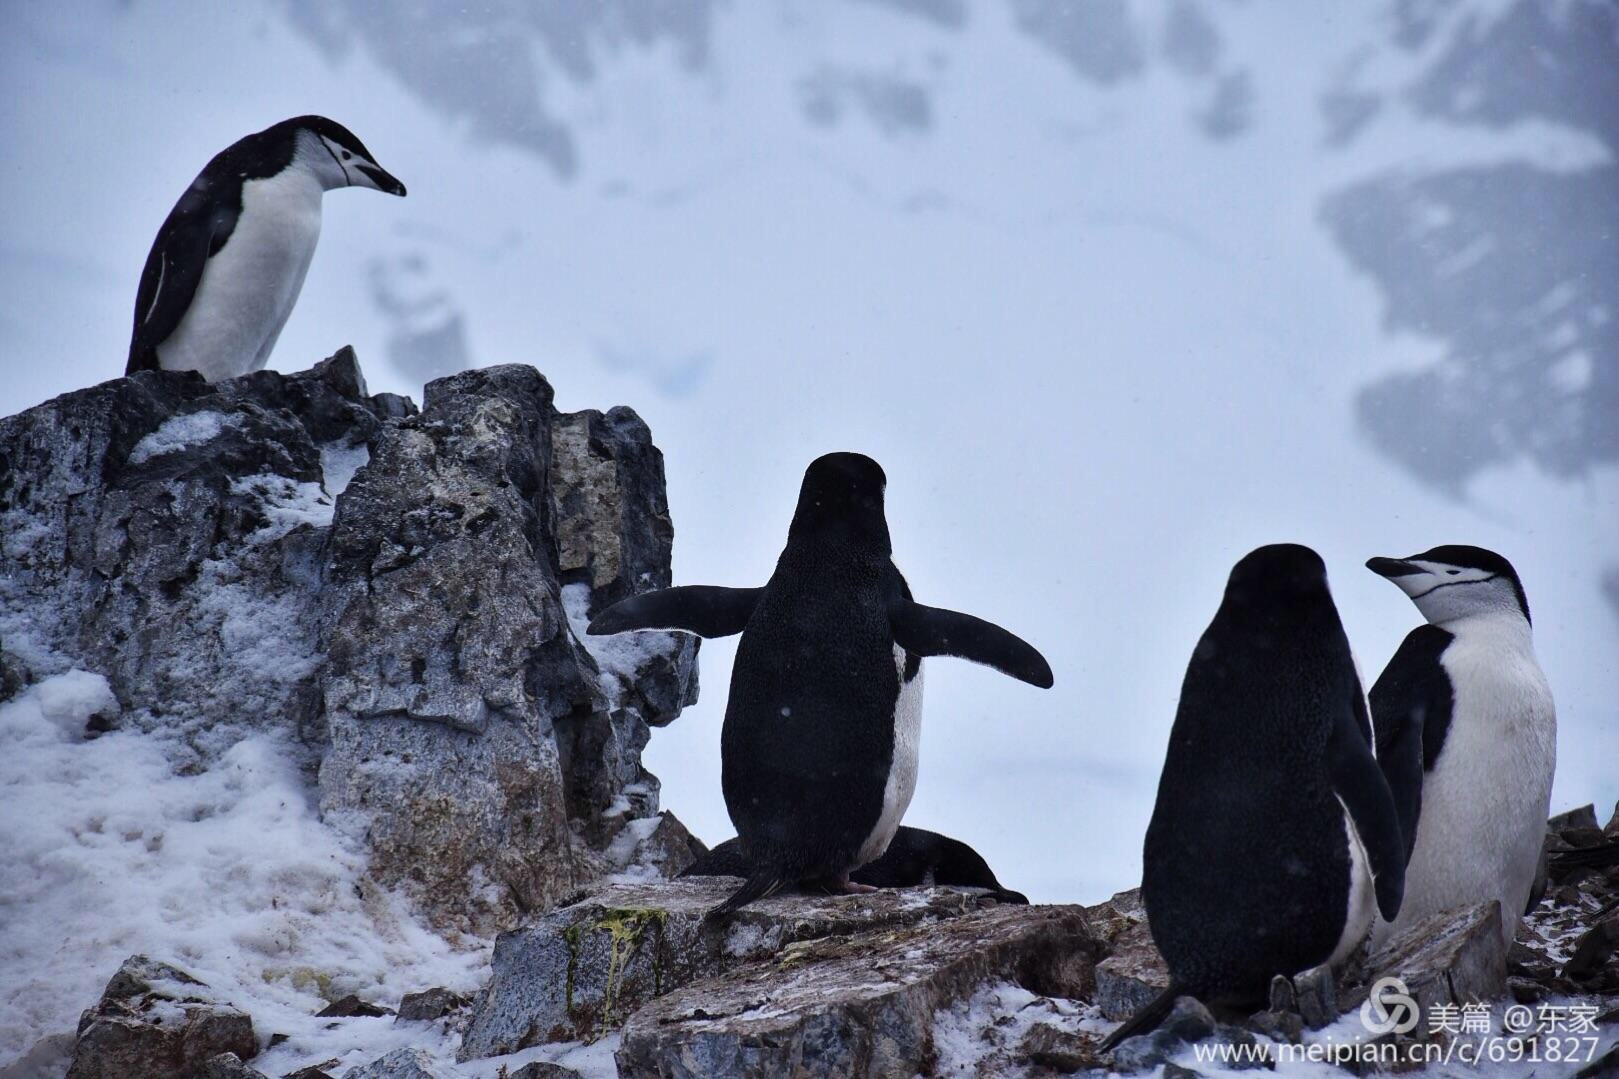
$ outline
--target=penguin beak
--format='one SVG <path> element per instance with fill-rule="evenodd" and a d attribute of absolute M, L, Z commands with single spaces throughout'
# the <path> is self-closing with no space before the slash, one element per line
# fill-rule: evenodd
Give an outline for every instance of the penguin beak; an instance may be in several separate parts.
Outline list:
<path fill-rule="evenodd" d="M 406 188 L 400 181 L 384 170 L 379 167 L 366 164 L 356 164 L 354 167 L 365 176 L 379 191 L 402 197 L 406 195 Z"/>
<path fill-rule="evenodd" d="M 1374 557 L 1367 561 L 1366 566 L 1373 572 L 1383 577 L 1391 580 L 1400 577 L 1420 574 L 1427 571 L 1405 560 L 1383 557 Z"/>

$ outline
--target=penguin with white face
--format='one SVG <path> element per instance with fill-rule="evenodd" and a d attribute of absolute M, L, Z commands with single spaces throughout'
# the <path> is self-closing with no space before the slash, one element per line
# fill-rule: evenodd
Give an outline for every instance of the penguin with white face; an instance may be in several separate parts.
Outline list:
<path fill-rule="evenodd" d="M 1391 919 L 1400 908 L 1404 868 L 1401 837 L 1391 793 L 1373 757 L 1365 699 L 1320 557 L 1307 547 L 1284 544 L 1259 547 L 1232 569 L 1221 605 L 1194 651 L 1187 669 L 1143 852 L 1142 892 L 1151 934 L 1171 973 L 1169 988 L 1103 1042 L 1104 1051 L 1159 1024 L 1181 994 L 1216 1004 L 1248 1007 L 1264 999 L 1272 979 L 1342 962 L 1364 939 L 1378 910 Z"/>
<path fill-rule="evenodd" d="M 361 141 L 341 125 L 318 115 L 293 118 L 243 138 L 214 157 L 183 194 L 162 225 L 147 258 L 138 290 L 126 374 L 153 369 L 199 371 L 210 383 L 262 369 L 297 300 L 319 236 L 323 192 L 352 185 L 404 197 L 405 186 L 379 166 Z"/>
<path fill-rule="evenodd" d="M 1378 929 L 1379 940 L 1438 911 L 1495 899 L 1501 902 L 1503 939 L 1510 945 L 1522 916 L 1533 905 L 1536 871 L 1543 845 L 1556 759 L 1555 708 L 1550 688 L 1536 658 L 1526 595 L 1513 565 L 1497 553 L 1473 546 L 1448 544 L 1405 559 L 1373 558 L 1366 565 L 1407 593 L 1427 621 L 1407 636 L 1370 692 L 1380 765 L 1394 792 L 1408 858 L 1406 900 L 1397 920 Z"/>
<path fill-rule="evenodd" d="M 771 579 L 761 588 L 678 587 L 631 597 L 601 612 L 588 627 L 592 635 L 638 629 L 676 629 L 712 638 L 740 633 L 722 734 L 722 787 L 749 874 L 743 886 L 709 914 L 718 917 L 793 883 L 810 882 L 837 893 L 874 890 L 850 881 L 849 872 L 879 858 L 890 845 L 914 791 L 918 759 L 923 656 L 953 655 L 979 662 L 1043 689 L 1054 684 L 1050 667 L 1034 648 L 1005 630 L 966 614 L 918 605 L 893 562 L 884 506 L 886 479 L 877 462 L 858 453 L 833 453 L 817 459 L 806 470 L 788 538 Z"/>

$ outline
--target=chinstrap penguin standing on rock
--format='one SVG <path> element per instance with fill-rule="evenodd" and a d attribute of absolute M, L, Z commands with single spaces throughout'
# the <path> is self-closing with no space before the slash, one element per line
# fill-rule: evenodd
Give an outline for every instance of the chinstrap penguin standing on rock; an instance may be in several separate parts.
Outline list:
<path fill-rule="evenodd" d="M 1477 547 L 1450 544 L 1404 559 L 1372 558 L 1366 566 L 1401 587 L 1428 621 L 1408 635 L 1372 689 L 1370 697 L 1380 764 L 1393 790 L 1408 857 L 1406 901 L 1394 925 L 1378 927 L 1380 939 L 1445 909 L 1497 899 L 1501 905 L 1503 939 L 1510 945 L 1522 915 L 1533 905 L 1536 871 L 1543 844 L 1557 753 L 1554 699 L 1534 652 L 1529 607 L 1517 573 L 1505 557 Z"/>
<path fill-rule="evenodd" d="M 323 192 L 344 186 L 365 187 L 404 197 L 405 186 L 380 167 L 359 139 L 342 126 L 324 117 L 303 115 L 243 138 L 214 157 L 190 185 L 162 224 L 146 261 L 137 295 L 126 374 L 148 369 L 198 370 L 210 383 L 263 368 L 296 302 L 319 237 Z"/>
<path fill-rule="evenodd" d="M 1274 976 L 1292 976 L 1345 959 L 1367 936 L 1376 909 L 1391 919 L 1400 908 L 1405 860 L 1393 800 L 1373 757 L 1364 695 L 1319 555 L 1302 545 L 1274 545 L 1257 549 L 1239 561 L 1230 574 L 1223 601 L 1189 661 L 1144 849 L 1142 892 L 1150 929 L 1171 974 L 1170 987 L 1103 1042 L 1104 1051 L 1161 1023 L 1180 994 L 1234 1007 L 1262 1001 Z"/>
<path fill-rule="evenodd" d="M 762 588 L 678 587 L 629 598 L 600 613 L 588 627 L 592 635 L 636 629 L 678 629 L 713 638 L 740 633 L 722 734 L 722 790 L 750 872 L 744 886 L 710 913 L 718 917 L 795 882 L 811 881 L 834 892 L 870 891 L 872 887 L 850 883 L 849 872 L 880 857 L 889 846 L 914 791 L 919 745 L 923 656 L 953 655 L 986 664 L 1038 687 L 1052 686 L 1051 668 L 1034 648 L 1005 630 L 971 616 L 917 604 L 893 561 L 884 510 L 885 475 L 874 460 L 855 453 L 831 453 L 812 462 L 805 474 L 786 544 L 771 578 Z"/>

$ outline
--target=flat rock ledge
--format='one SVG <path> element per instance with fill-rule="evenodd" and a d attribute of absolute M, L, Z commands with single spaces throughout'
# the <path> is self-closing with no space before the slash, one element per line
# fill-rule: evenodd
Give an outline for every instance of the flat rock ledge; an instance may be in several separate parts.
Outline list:
<path fill-rule="evenodd" d="M 494 949 L 491 981 L 477 999 L 459 1054 L 463 1060 L 511 1053 L 536 1044 L 594 1039 L 620 1026 L 635 1009 L 694 982 L 784 955 L 807 942 L 837 939 L 869 940 L 886 932 L 929 925 L 964 916 L 991 902 L 973 890 L 942 888 L 885 891 L 867 896 L 780 895 L 751 905 L 723 923 L 703 922 L 703 915 L 739 885 L 733 878 L 699 878 L 655 883 L 613 885 L 541 919 L 534 926 L 501 934 Z"/>
<path fill-rule="evenodd" d="M 700 981 L 665 996 L 634 1014 L 625 1026 L 616 1061 L 622 1077 L 788 1076 L 928 1074 L 936 1061 L 935 1013 L 967 999 L 985 984 L 1010 981 L 1040 995 L 1083 999 L 1093 988 L 1094 943 L 1083 908 L 1068 906 L 1034 907 L 1018 905 L 977 910 L 937 924 L 916 924 L 797 942 L 771 960 L 722 977 Z"/>

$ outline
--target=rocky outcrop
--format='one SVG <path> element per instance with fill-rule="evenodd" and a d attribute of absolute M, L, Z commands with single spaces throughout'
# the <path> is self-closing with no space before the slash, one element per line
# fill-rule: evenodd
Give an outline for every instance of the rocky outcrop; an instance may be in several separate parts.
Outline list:
<path fill-rule="evenodd" d="M 534 926 L 502 934 L 495 946 L 490 983 L 477 1000 L 459 1052 L 463 1059 L 501 1055 L 536 1044 L 594 1039 L 620 1026 L 631 1013 L 659 996 L 751 963 L 773 959 L 803 942 L 893 930 L 955 918 L 977 909 L 979 901 L 973 893 L 948 889 L 884 892 L 856 897 L 781 895 L 750 905 L 725 922 L 704 921 L 704 914 L 735 889 L 731 878 L 696 878 L 653 884 L 616 884 L 542 919 Z"/>
<path fill-rule="evenodd" d="M 340 498 L 330 534 L 321 615 L 325 657 L 324 708 L 330 741 L 320 772 L 322 812 L 371 843 L 373 875 L 408 889 L 442 921 L 487 934 L 522 912 L 541 912 L 611 867 L 604 852 L 629 821 L 657 811 L 657 784 L 639 763 L 651 723 L 666 723 L 695 694 L 694 647 L 675 634 L 658 634 L 593 658 L 570 627 L 566 589 L 581 618 L 631 589 L 667 586 L 670 534 L 659 459 L 644 426 L 629 412 L 559 418 L 549 385 L 530 367 L 502 367 L 456 375 L 428 385 L 422 415 L 384 428 L 373 444 L 372 461 Z"/>
<path fill-rule="evenodd" d="M 1153 942 L 1139 888 L 1115 894 L 1109 901 L 1086 909 L 1093 931 L 1106 948 L 1106 956 L 1096 967 L 1096 1002 L 1103 1016 L 1120 1023 L 1159 995 L 1168 986 L 1169 976 L 1167 967 Z"/>
<path fill-rule="evenodd" d="M 629 1017 L 616 1058 L 621 1077 L 912 1075 L 927 1072 L 936 1058 L 934 1014 L 970 997 L 984 985 L 1008 980 L 1034 993 L 1085 999 L 1093 989 L 1094 946 L 1082 907 L 991 906 L 956 918 L 803 941 L 783 951 L 774 961 L 750 965 L 723 977 L 699 981 L 660 998 Z"/>
<path fill-rule="evenodd" d="M 250 1017 L 215 996 L 206 985 L 175 968 L 140 955 L 129 958 L 110 981 L 100 1001 L 82 1016 L 68 1079 L 126 1079 L 132 1075 L 152 1079 L 208 1079 L 213 1074 L 228 1075 L 229 1061 L 216 1061 L 222 1054 L 234 1054 L 236 1066 L 258 1051 Z"/>
<path fill-rule="evenodd" d="M 1365 988 L 1385 978 L 1398 978 L 1425 1015 L 1439 1005 L 1458 1005 L 1502 999 L 1506 994 L 1506 952 L 1501 939 L 1499 902 L 1492 902 L 1436 913 L 1391 938 L 1366 959 L 1364 981 L 1344 993 L 1343 1010 L 1358 1008 L 1365 997 Z"/>
<path fill-rule="evenodd" d="M 282 725 L 314 736 L 319 722 L 319 652 L 316 621 L 324 533 L 334 494 L 321 486 L 326 465 L 348 468 L 383 427 L 415 411 L 408 401 L 386 395 L 368 396 L 352 353 L 345 351 L 307 372 L 289 377 L 266 371 L 212 387 L 194 373 L 146 372 L 60 397 L 0 422 L 0 632 L 6 652 L 25 665 L 29 682 L 74 665 L 105 675 L 123 707 L 123 722 L 185 734 L 202 760 L 239 738 L 242 724 Z"/>
<path fill-rule="evenodd" d="M 690 836 L 659 808 L 658 782 L 639 761 L 651 727 L 670 722 L 697 692 L 694 639 L 652 632 L 586 645 L 576 631 L 598 609 L 635 591 L 668 585 L 672 535 L 659 452 L 633 411 L 558 413 L 544 377 L 519 365 L 463 373 L 429 384 L 421 413 L 405 398 L 368 394 L 353 352 L 347 351 L 290 377 L 270 370 L 212 385 L 190 372 L 144 372 L 60 397 L 0 422 L 0 663 L 8 693 L 72 667 L 105 674 L 119 702 L 118 714 L 93 719 L 89 733 L 117 724 L 179 736 L 193 769 L 205 769 L 248 730 L 283 729 L 309 746 L 325 819 L 367 845 L 374 878 L 409 894 L 437 925 L 489 935 L 644 857 L 648 873 L 677 872 L 690 858 Z"/>

